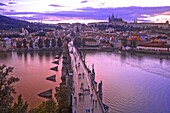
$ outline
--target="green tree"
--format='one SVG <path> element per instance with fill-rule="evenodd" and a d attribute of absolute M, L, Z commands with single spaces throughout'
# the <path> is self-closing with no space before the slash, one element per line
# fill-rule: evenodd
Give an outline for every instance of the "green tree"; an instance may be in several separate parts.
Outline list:
<path fill-rule="evenodd" d="M 41 48 L 43 47 L 43 42 L 41 38 L 39 38 L 38 41 L 38 47 Z"/>
<path fill-rule="evenodd" d="M 33 40 L 30 40 L 29 45 L 30 48 L 33 48 Z"/>
<path fill-rule="evenodd" d="M 125 48 L 127 45 L 127 38 L 123 38 L 121 41 L 122 44 Z"/>
<path fill-rule="evenodd" d="M 73 38 L 77 35 L 72 31 L 71 32 L 70 36 Z"/>
<path fill-rule="evenodd" d="M 40 32 L 35 36 L 45 36 L 46 35 L 45 32 Z"/>
<path fill-rule="evenodd" d="M 27 102 L 24 102 L 22 98 L 22 95 L 19 95 L 18 98 L 18 102 L 15 102 L 12 108 L 11 112 L 14 113 L 27 113 L 28 106 Z"/>
<path fill-rule="evenodd" d="M 82 38 L 75 38 L 73 42 L 73 45 L 76 47 L 81 47 L 82 44 L 81 39 Z"/>
<path fill-rule="evenodd" d="M 56 45 L 56 41 L 54 37 L 52 40 L 52 47 L 55 47 Z"/>
<path fill-rule="evenodd" d="M 29 112 L 30 113 L 57 113 L 57 108 L 56 104 L 53 99 L 51 99 L 42 103 L 36 108 L 31 109 Z"/>
<path fill-rule="evenodd" d="M 137 47 L 137 43 L 136 40 L 131 40 L 131 48 L 133 49 Z"/>
<path fill-rule="evenodd" d="M 17 48 L 21 48 L 22 47 L 22 43 L 19 39 L 16 43 Z"/>
<path fill-rule="evenodd" d="M 67 86 L 64 86 L 60 85 L 60 87 L 56 87 L 56 92 L 55 96 L 58 103 L 58 111 L 57 109 L 58 113 L 69 113 L 69 110 L 68 112 L 71 103 L 70 103 L 69 99 L 70 101 L 70 96 L 68 95 L 71 95 L 71 92 Z"/>
<path fill-rule="evenodd" d="M 13 67 L 7 67 L 6 65 L 2 65 L 1 67 L 0 65 L 0 113 L 10 113 L 10 112 L 12 105 L 13 99 L 12 94 L 16 93 L 15 92 L 15 90 L 13 86 L 11 85 L 14 83 L 18 81 L 19 81 L 19 79 L 15 77 L 11 76 L 8 75 L 13 72 Z"/>
<path fill-rule="evenodd" d="M 26 48 L 27 48 L 27 42 L 25 38 L 23 40 L 23 47 Z"/>
<path fill-rule="evenodd" d="M 47 37 L 45 40 L 45 45 L 48 49 L 50 45 L 50 41 Z"/>
<path fill-rule="evenodd" d="M 77 27 L 76 30 L 76 32 L 80 32 L 79 27 Z"/>
<path fill-rule="evenodd" d="M 62 45 L 62 41 L 61 38 L 58 38 L 58 43 L 57 44 L 59 48 L 61 48 L 63 44 Z"/>

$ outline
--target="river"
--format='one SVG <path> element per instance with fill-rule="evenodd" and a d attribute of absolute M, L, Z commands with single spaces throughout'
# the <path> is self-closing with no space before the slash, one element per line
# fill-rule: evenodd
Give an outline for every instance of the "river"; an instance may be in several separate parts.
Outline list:
<path fill-rule="evenodd" d="M 92 64 L 94 64 L 94 68 L 96 73 L 96 81 L 99 83 L 101 79 L 103 83 L 103 99 L 104 103 L 110 107 L 110 113 L 170 113 L 170 59 L 159 58 L 151 56 L 142 55 L 133 55 L 121 53 L 114 53 L 98 52 L 96 53 L 84 53 L 86 61 L 86 65 L 92 68 Z"/>
<path fill-rule="evenodd" d="M 118 53 L 95 52 L 97 53 L 85 53 L 86 64 L 91 68 L 93 63 L 95 68 L 96 76 L 96 81 L 99 83 L 101 79 L 103 83 L 103 99 L 104 103 L 110 107 L 110 113 L 170 113 L 170 60 L 162 58 L 154 58 L 156 57 L 141 55 L 143 56 Z M 25 101 L 29 103 L 30 108 L 38 106 L 42 101 L 47 100 L 36 95 L 41 92 L 52 88 L 54 94 L 54 88 L 60 84 L 61 71 L 56 72 L 49 69 L 57 65 L 51 62 L 55 61 L 54 57 L 56 53 L 54 52 L 30 52 L 26 53 L 8 52 L 6 53 L 0 53 L 0 64 L 4 64 L 14 67 L 14 72 L 11 74 L 18 77 L 21 80 L 14 85 L 17 93 L 15 97 L 20 94 L 22 94 Z M 45 79 L 47 77 L 56 74 L 56 82 L 52 82 Z M 61 70 L 61 59 L 60 61 L 59 70 Z"/>
<path fill-rule="evenodd" d="M 12 75 L 19 78 L 21 80 L 20 81 L 14 84 L 15 90 L 16 90 L 16 94 L 14 96 L 16 101 L 18 95 L 21 94 L 22 94 L 24 100 L 28 102 L 29 106 L 29 108 L 32 108 L 38 106 L 39 104 L 47 99 L 40 97 L 37 94 L 50 89 L 53 89 L 53 93 L 55 93 L 55 87 L 59 86 L 59 84 L 61 81 L 60 79 L 61 75 L 61 71 L 59 71 L 58 72 L 50 70 L 50 68 L 57 66 L 51 62 L 55 61 L 55 58 L 56 52 L 40 51 L 38 52 L 25 52 L 21 53 L 13 52 L 1 52 L 0 55 L 0 65 L 5 64 L 8 66 L 10 66 L 14 67 L 14 69 Z M 45 79 L 48 77 L 52 75 L 56 75 L 56 82 L 53 82 Z M 61 60 L 60 62 L 59 69 L 60 70 L 61 70 Z"/>

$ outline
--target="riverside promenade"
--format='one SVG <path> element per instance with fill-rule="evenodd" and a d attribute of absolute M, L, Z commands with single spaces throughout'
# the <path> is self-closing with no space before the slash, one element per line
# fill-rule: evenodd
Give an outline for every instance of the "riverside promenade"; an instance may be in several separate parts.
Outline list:
<path fill-rule="evenodd" d="M 73 73 L 73 86 L 72 103 L 72 113 L 106 113 L 104 109 L 103 105 L 97 93 L 96 89 L 92 83 L 89 72 L 88 72 L 83 63 L 75 48 L 71 45 L 70 44 L 69 48 L 71 52 L 70 53 L 72 63 Z"/>

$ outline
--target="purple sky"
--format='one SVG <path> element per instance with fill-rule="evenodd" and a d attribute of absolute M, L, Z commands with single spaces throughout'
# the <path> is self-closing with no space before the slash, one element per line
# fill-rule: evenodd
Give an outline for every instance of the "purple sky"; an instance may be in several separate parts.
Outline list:
<path fill-rule="evenodd" d="M 134 2 L 134 0 L 80 0 L 1 0 L 0 3 L 0 14 L 18 19 L 26 20 L 29 21 L 33 22 L 37 22 L 42 20 L 45 23 L 49 23 L 70 22 L 81 22 L 86 23 L 88 22 L 107 21 L 109 15 L 114 14 L 115 16 L 123 18 L 124 20 L 129 22 L 133 22 L 134 18 L 141 22 L 164 22 L 168 20 L 170 20 L 170 0 L 163 0 L 165 1 L 157 0 L 138 0 Z"/>

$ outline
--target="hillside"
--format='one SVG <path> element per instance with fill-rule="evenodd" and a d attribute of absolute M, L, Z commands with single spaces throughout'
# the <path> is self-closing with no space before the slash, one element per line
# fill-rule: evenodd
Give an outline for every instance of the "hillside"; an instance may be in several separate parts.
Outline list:
<path fill-rule="evenodd" d="M 4 30 L 15 29 L 19 29 L 23 27 L 25 28 L 29 25 L 30 25 L 32 24 L 26 21 L 18 20 L 8 17 L 0 15 L 0 30 Z"/>
<path fill-rule="evenodd" d="M 49 28 L 62 29 L 61 27 L 52 25 L 37 23 L 36 24 L 34 23 L 26 22 L 28 21 L 19 20 L 8 17 L 0 15 L 0 30 L 10 30 L 21 31 L 21 28 L 26 28 L 29 32 L 33 32 L 41 30 L 47 30 Z"/>

